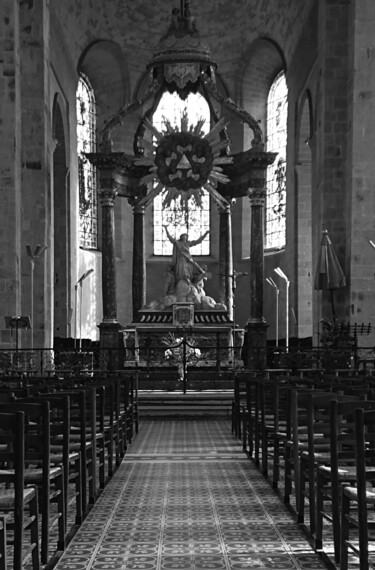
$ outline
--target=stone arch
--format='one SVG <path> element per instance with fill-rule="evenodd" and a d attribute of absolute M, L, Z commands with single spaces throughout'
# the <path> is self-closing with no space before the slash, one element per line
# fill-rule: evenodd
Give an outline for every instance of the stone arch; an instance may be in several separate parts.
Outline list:
<path fill-rule="evenodd" d="M 126 60 L 120 48 L 116 43 L 106 40 L 99 40 L 89 45 L 80 57 L 77 68 L 78 73 L 84 73 L 88 78 L 95 94 L 97 117 L 97 132 L 100 133 L 106 122 L 122 108 L 130 100 L 130 88 L 129 73 L 127 67 Z M 113 132 L 114 151 L 121 149 L 122 151 L 125 144 L 129 149 L 129 142 L 126 138 L 127 129 L 115 129 Z"/>
<path fill-rule="evenodd" d="M 298 338 L 313 338 L 313 301 L 314 271 L 312 255 L 313 232 L 312 223 L 312 161 L 311 142 L 313 134 L 313 115 L 312 100 L 310 92 L 306 91 L 301 99 L 298 112 L 297 123 L 296 158 L 295 169 L 296 215 L 296 279 L 297 283 L 296 292 Z"/>
<path fill-rule="evenodd" d="M 286 63 L 281 50 L 274 41 L 267 38 L 258 38 L 248 48 L 242 60 L 242 68 L 239 73 L 238 98 L 240 106 L 246 109 L 255 119 L 259 121 L 264 137 L 266 137 L 266 113 L 268 93 L 272 83 L 279 72 L 283 70 L 286 72 Z M 246 149 L 249 145 L 252 135 L 251 131 L 244 131 L 244 145 Z"/>
<path fill-rule="evenodd" d="M 73 333 L 70 329 L 71 321 L 70 276 L 71 243 L 70 236 L 70 217 L 68 209 L 70 202 L 70 173 L 67 164 L 67 131 L 66 118 L 62 112 L 63 106 L 58 94 L 54 100 L 52 112 L 52 130 L 55 146 L 53 157 L 53 258 L 54 316 L 53 333 L 55 338 L 67 338 Z"/>

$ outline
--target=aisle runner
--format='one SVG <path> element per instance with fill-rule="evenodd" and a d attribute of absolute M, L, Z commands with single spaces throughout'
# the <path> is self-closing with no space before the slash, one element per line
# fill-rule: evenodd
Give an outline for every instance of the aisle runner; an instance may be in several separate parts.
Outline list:
<path fill-rule="evenodd" d="M 243 454 L 239 444 L 231 435 L 229 422 L 209 420 L 193 421 L 142 422 L 139 436 L 132 445 L 124 461 L 58 564 L 56 570 L 204 570 L 221 569 L 230 570 L 256 568 L 281 570 L 286 569 L 324 569 L 324 565 L 312 551 L 288 512 L 274 494 L 269 485 Z"/>

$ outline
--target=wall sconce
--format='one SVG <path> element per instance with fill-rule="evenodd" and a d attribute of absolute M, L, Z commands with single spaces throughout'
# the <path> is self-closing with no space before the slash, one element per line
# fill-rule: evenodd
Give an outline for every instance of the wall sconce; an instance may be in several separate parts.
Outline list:
<path fill-rule="evenodd" d="M 285 281 L 286 287 L 286 313 L 285 317 L 286 323 L 286 335 L 285 342 L 286 350 L 288 353 L 289 345 L 289 286 L 290 282 L 288 278 L 285 274 L 281 269 L 281 268 L 278 267 L 274 269 L 275 273 Z"/>
<path fill-rule="evenodd" d="M 38 243 L 35 250 L 32 254 L 31 246 L 27 243 L 26 248 L 27 254 L 30 260 L 31 272 L 31 281 L 30 285 L 31 291 L 31 311 L 30 309 L 31 317 L 31 340 L 30 345 L 32 350 L 34 346 L 34 341 L 33 337 L 34 333 L 34 275 L 35 261 L 44 253 L 48 246 L 39 244 Z"/>
<path fill-rule="evenodd" d="M 77 304 L 78 290 L 78 286 L 80 286 L 80 297 L 79 318 L 79 349 L 81 352 L 82 344 L 82 335 L 81 331 L 82 317 L 82 286 L 83 282 L 90 274 L 94 272 L 94 268 L 90 268 L 80 277 L 75 286 L 75 335 L 74 348 L 76 348 L 77 336 Z"/>
<path fill-rule="evenodd" d="M 276 347 L 278 347 L 278 343 L 279 337 L 278 339 L 279 319 L 279 289 L 276 284 L 272 277 L 266 277 L 266 282 L 275 289 L 276 297 L 276 318 L 275 322 L 276 334 L 275 343 L 276 341 Z"/>

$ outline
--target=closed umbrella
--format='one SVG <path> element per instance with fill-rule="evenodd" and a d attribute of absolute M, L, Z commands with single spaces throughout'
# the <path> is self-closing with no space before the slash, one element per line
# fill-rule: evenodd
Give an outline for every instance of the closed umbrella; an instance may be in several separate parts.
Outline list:
<path fill-rule="evenodd" d="M 346 281 L 344 273 L 338 260 L 331 241 L 328 235 L 328 231 L 324 229 L 322 237 L 317 269 L 315 277 L 315 283 L 314 285 L 316 290 L 329 290 L 331 293 L 332 314 L 335 316 L 335 311 L 333 297 L 333 290 L 346 286 Z"/>

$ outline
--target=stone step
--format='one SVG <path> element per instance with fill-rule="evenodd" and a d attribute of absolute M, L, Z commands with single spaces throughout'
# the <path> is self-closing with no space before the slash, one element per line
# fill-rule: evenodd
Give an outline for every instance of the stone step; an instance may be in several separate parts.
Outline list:
<path fill-rule="evenodd" d="M 188 391 L 184 393 L 180 391 L 167 392 L 163 391 L 144 391 L 142 390 L 138 392 L 138 408 L 140 416 L 213 416 L 230 416 L 232 406 L 233 394 L 233 390 L 213 391 Z"/>

